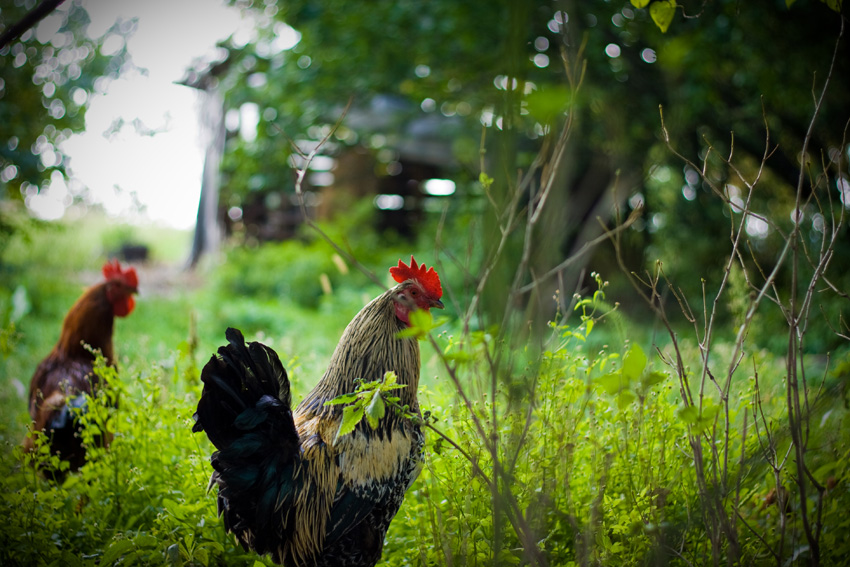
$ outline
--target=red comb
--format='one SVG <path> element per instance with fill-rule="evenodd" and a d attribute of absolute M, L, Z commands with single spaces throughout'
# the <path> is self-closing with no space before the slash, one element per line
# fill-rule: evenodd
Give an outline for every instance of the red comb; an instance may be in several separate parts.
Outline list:
<path fill-rule="evenodd" d="M 117 259 L 113 259 L 111 262 L 107 262 L 102 268 L 102 272 L 106 280 L 120 280 L 127 286 L 134 289 L 138 287 L 138 279 L 135 269 L 131 267 L 123 271 L 120 264 Z"/>
<path fill-rule="evenodd" d="M 391 267 L 389 270 L 394 280 L 400 283 L 410 279 L 417 280 L 427 293 L 438 299 L 442 296 L 442 290 L 440 280 L 438 275 L 432 267 L 426 271 L 426 265 L 418 265 L 413 256 L 411 256 L 410 266 L 406 265 L 400 259 L 397 267 Z"/>

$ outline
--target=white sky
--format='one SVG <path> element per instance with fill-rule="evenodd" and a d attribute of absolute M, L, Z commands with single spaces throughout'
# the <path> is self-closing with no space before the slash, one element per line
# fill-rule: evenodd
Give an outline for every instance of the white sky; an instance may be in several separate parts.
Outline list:
<path fill-rule="evenodd" d="M 82 0 L 92 19 L 88 35 L 99 38 L 118 18 L 138 18 L 137 30 L 126 43 L 135 65 L 148 69 L 147 76 L 137 74 L 112 82 L 106 94 L 92 98 L 86 117 L 86 132 L 68 139 L 61 147 L 69 158 L 72 193 L 81 184 L 88 188 L 89 200 L 102 204 L 109 214 L 133 222 L 151 221 L 179 228 L 192 228 L 196 217 L 203 161 L 197 110 L 197 94 L 194 89 L 176 84 L 193 59 L 212 52 L 216 43 L 235 32 L 248 33 L 247 24 L 243 24 L 238 10 L 224 6 L 221 0 Z M 28 204 L 35 214 L 44 218 L 60 218 L 69 195 L 67 185 L 59 178 L 38 199 Z M 162 131 L 151 136 L 139 134 L 132 123 L 139 118 L 145 127 Z M 117 119 L 123 119 L 124 127 L 107 139 L 105 133 Z M 141 214 L 136 203 L 143 205 Z"/>

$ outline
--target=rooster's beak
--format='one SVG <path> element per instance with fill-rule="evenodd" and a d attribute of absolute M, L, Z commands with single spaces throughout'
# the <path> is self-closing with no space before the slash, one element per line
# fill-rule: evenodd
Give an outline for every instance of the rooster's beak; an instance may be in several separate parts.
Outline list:
<path fill-rule="evenodd" d="M 436 299 L 431 301 L 430 307 L 435 308 L 444 309 L 444 305 L 440 300 Z"/>

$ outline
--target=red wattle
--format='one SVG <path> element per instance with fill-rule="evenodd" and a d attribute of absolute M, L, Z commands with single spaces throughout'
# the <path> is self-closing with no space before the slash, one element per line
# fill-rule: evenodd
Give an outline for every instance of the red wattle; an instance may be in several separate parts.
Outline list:
<path fill-rule="evenodd" d="M 130 314 L 133 310 L 135 305 L 135 300 L 130 294 L 122 300 L 117 301 L 113 302 L 113 311 L 115 316 L 121 317 L 125 317 Z"/>

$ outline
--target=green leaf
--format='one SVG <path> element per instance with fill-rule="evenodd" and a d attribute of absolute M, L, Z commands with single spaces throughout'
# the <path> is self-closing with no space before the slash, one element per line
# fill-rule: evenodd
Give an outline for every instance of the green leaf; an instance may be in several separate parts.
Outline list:
<path fill-rule="evenodd" d="M 384 381 L 383 379 L 384 386 L 388 386 L 393 385 L 397 383 L 398 378 L 397 374 L 393 371 L 387 371 L 384 376 Z"/>
<path fill-rule="evenodd" d="M 167 498 L 162 501 L 163 508 L 166 510 L 176 518 L 181 520 L 185 518 L 185 513 L 181 505 L 174 501 Z"/>
<path fill-rule="evenodd" d="M 704 404 L 702 413 L 705 418 L 712 419 L 718 414 L 721 408 L 721 405 L 716 405 L 710 402 L 706 402 L 708 403 Z"/>
<path fill-rule="evenodd" d="M 408 327 L 403 329 L 396 334 L 396 338 L 400 338 L 418 337 L 421 335 L 421 331 L 414 327 Z"/>
<path fill-rule="evenodd" d="M 410 320 L 411 326 L 419 328 L 426 332 L 430 330 L 433 326 L 433 317 L 429 310 L 415 310 L 410 313 Z"/>
<path fill-rule="evenodd" d="M 479 176 L 479 181 L 486 191 L 493 183 L 494 179 L 490 177 L 485 173 L 481 172 Z"/>
<path fill-rule="evenodd" d="M 134 548 L 133 544 L 130 540 L 124 539 L 119 539 L 121 540 L 114 541 L 106 550 L 100 559 L 100 565 L 111 565 L 121 558 Z"/>
<path fill-rule="evenodd" d="M 623 373 L 629 381 L 637 380 L 643 373 L 647 363 L 647 359 L 641 347 L 636 344 L 632 344 L 630 349 L 625 355 L 623 361 Z"/>
<path fill-rule="evenodd" d="M 695 424 L 699 417 L 699 412 L 695 406 L 689 406 L 679 410 L 677 412 L 681 420 L 687 424 Z"/>
<path fill-rule="evenodd" d="M 842 8 L 843 0 L 821 0 L 832 10 L 840 14 Z"/>
<path fill-rule="evenodd" d="M 567 110 L 572 94 L 568 88 L 563 86 L 547 85 L 540 89 L 531 92 L 526 98 L 526 103 L 529 114 L 543 124 L 550 123 Z"/>
<path fill-rule="evenodd" d="M 132 542 L 136 548 L 153 548 L 158 546 L 159 540 L 154 536 L 147 534 L 143 534 L 133 538 Z"/>
<path fill-rule="evenodd" d="M 833 461 L 822 466 L 815 470 L 812 474 L 815 478 L 821 482 L 825 482 L 827 476 L 835 470 L 841 464 L 840 461 Z"/>
<path fill-rule="evenodd" d="M 411 312 L 409 316 L 411 326 L 398 332 L 396 336 L 400 338 L 411 337 L 415 337 L 422 339 L 433 329 L 447 322 L 448 318 L 442 317 L 435 322 L 429 310 L 417 310 Z"/>
<path fill-rule="evenodd" d="M 345 407 L 338 431 L 334 439 L 333 443 L 335 446 L 339 439 L 345 435 L 353 431 L 358 423 L 361 421 L 364 415 L 364 409 L 362 404 L 354 404 Z"/>
<path fill-rule="evenodd" d="M 695 425 L 697 432 L 701 433 L 712 424 L 716 416 L 722 407 L 709 402 L 704 405 L 701 413 Z"/>
<path fill-rule="evenodd" d="M 520 558 L 515 555 L 512 551 L 507 550 L 503 550 L 498 553 L 498 565 L 517 565 L 521 564 Z"/>
<path fill-rule="evenodd" d="M 617 402 L 619 410 L 623 410 L 629 406 L 637 397 L 635 393 L 627 389 L 622 389 L 617 398 Z"/>
<path fill-rule="evenodd" d="M 353 393 L 338 395 L 335 399 L 329 400 L 324 403 L 324 406 L 338 405 L 343 404 L 349 404 L 357 400 L 357 394 Z"/>
<path fill-rule="evenodd" d="M 665 381 L 667 377 L 664 373 L 654 371 L 646 374 L 641 378 L 641 383 L 643 387 L 647 389 L 653 386 Z"/>
<path fill-rule="evenodd" d="M 606 374 L 595 379 L 595 382 L 604 389 L 607 394 L 613 395 L 617 394 L 620 390 L 628 387 L 628 381 L 624 379 L 623 373 L 618 372 Z"/>
<path fill-rule="evenodd" d="M 372 429 L 377 429 L 380 419 L 384 417 L 385 413 L 385 404 L 381 394 L 381 390 L 377 389 L 374 393 L 370 402 L 366 408 L 365 415 L 367 421 Z"/>
<path fill-rule="evenodd" d="M 223 554 L 225 550 L 224 546 L 220 543 L 216 541 L 210 541 L 200 544 L 199 547 L 211 549 L 218 553 Z"/>
<path fill-rule="evenodd" d="M 671 24 L 675 14 L 676 4 L 675 0 L 657 0 L 652 2 L 649 9 L 650 15 L 653 20 L 662 32 L 665 33 Z"/>
<path fill-rule="evenodd" d="M 649 4 L 650 0 L 631 0 L 631 3 L 634 7 L 639 9 L 644 8 Z"/>

